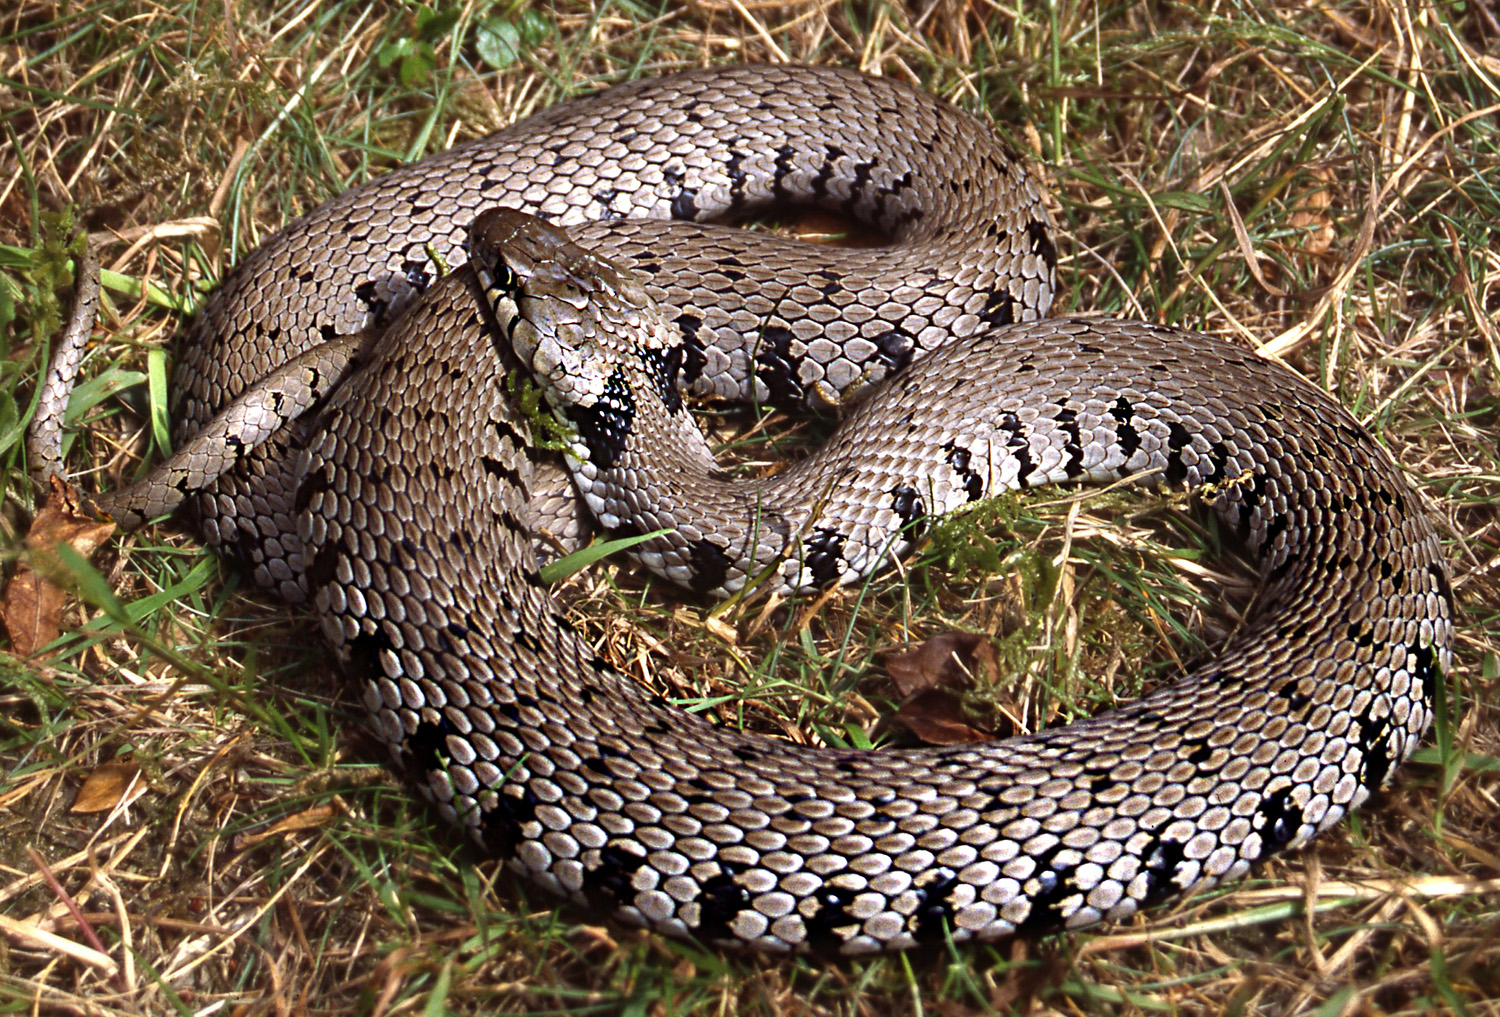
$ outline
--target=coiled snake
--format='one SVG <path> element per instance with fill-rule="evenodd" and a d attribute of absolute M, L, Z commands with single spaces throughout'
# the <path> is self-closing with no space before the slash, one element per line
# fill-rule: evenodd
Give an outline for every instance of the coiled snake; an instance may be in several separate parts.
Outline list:
<path fill-rule="evenodd" d="M 1452 608 L 1445 563 L 1415 492 L 1369 434 L 1324 395 L 1279 366 L 1210 336 L 1135 322 L 1041 319 L 1050 301 L 1055 257 L 1036 186 L 980 122 L 913 89 L 839 70 L 741 68 L 634 83 L 573 102 L 350 191 L 288 227 L 240 265 L 200 316 L 177 367 L 182 434 L 198 436 L 147 481 L 100 503 L 132 524 L 193 495 L 209 541 L 246 559 L 260 584 L 314 605 L 343 665 L 361 679 L 378 730 L 447 816 L 541 885 L 666 933 L 769 949 L 857 953 L 1087 925 L 1238 875 L 1274 850 L 1301 845 L 1361 803 L 1418 744 L 1450 658 Z M 527 508 L 544 487 L 529 424 L 505 384 L 521 360 L 569 423 L 578 487 L 605 527 L 629 533 L 672 528 L 641 552 L 650 567 L 702 590 L 730 591 L 769 569 L 788 588 L 854 579 L 912 540 L 927 518 L 998 491 L 1050 482 L 1129 478 L 1197 489 L 1260 561 L 1263 609 L 1212 661 L 1134 704 L 1064 728 L 981 746 L 876 752 L 803 747 L 727 729 L 661 704 L 595 654 L 539 587 Z M 874 388 L 818 455 L 766 482 L 727 481 L 683 412 L 679 388 L 734 398 L 825 404 Z M 885 231 L 893 244 L 878 250 L 828 249 L 699 222 L 785 202 L 830 206 Z M 436 261 L 474 265 L 437 278 Z"/>

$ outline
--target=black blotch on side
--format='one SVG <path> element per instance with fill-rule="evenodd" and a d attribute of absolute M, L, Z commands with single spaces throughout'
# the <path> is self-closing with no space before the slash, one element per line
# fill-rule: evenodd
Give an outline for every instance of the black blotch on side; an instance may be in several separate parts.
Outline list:
<path fill-rule="evenodd" d="M 503 462 L 492 457 L 483 456 L 479 459 L 481 466 L 486 475 L 502 480 L 510 486 L 518 488 L 522 487 L 522 479 L 520 473 Z"/>
<path fill-rule="evenodd" d="M 1134 408 L 1124 396 L 1120 396 L 1111 409 L 1111 414 L 1117 422 L 1116 429 L 1117 440 L 1126 463 L 1141 448 L 1141 438 L 1139 432 L 1131 422 L 1134 415 Z M 1125 465 L 1122 465 L 1122 471 L 1129 468 Z"/>
<path fill-rule="evenodd" d="M 876 358 L 892 373 L 902 370 L 911 362 L 916 348 L 915 338 L 903 328 L 897 326 L 891 328 L 872 339 L 877 351 Z"/>
<path fill-rule="evenodd" d="M 812 191 L 815 201 L 822 202 L 827 196 L 827 185 L 836 171 L 838 161 L 844 157 L 846 153 L 839 147 L 828 143 L 825 147 L 825 159 L 812 180 Z"/>
<path fill-rule="evenodd" d="M 1284 514 L 1277 514 L 1266 525 L 1264 538 L 1259 549 L 1259 554 L 1264 555 L 1270 552 L 1274 546 L 1276 540 L 1287 530 L 1289 523 L 1288 517 Z"/>
<path fill-rule="evenodd" d="M 497 418 L 491 421 L 496 436 L 502 445 L 517 450 L 526 450 L 529 446 L 529 442 L 508 420 Z"/>
<path fill-rule="evenodd" d="M 431 284 L 433 276 L 429 270 L 429 262 L 406 259 L 402 263 L 402 269 L 403 275 L 408 284 L 417 292 L 424 292 Z"/>
<path fill-rule="evenodd" d="M 798 406 L 804 402 L 804 392 L 798 378 L 802 357 L 792 355 L 791 348 L 795 336 L 789 329 L 779 326 L 768 326 L 763 330 L 760 346 L 755 356 L 757 377 L 769 391 L 771 404 L 784 408 Z"/>
<path fill-rule="evenodd" d="M 690 221 L 695 220 L 699 211 L 695 203 L 696 189 L 682 189 L 672 200 L 670 206 L 670 212 L 673 220 Z"/>
<path fill-rule="evenodd" d="M 341 649 L 346 664 L 345 668 L 353 678 L 360 680 L 374 680 L 382 676 L 395 678 L 399 675 L 387 675 L 381 661 L 381 652 L 394 650 L 393 645 L 383 628 L 378 623 L 372 631 L 363 632 L 349 640 Z"/>
<path fill-rule="evenodd" d="M 1089 775 L 1089 792 L 1096 797 L 1120 784 L 1106 772 Z"/>
<path fill-rule="evenodd" d="M 1185 482 L 1187 475 L 1187 468 L 1181 451 L 1191 443 L 1191 434 L 1179 421 L 1172 421 L 1169 427 L 1167 466 L 1164 472 L 1164 478 L 1167 484 L 1174 487 L 1180 486 Z"/>
<path fill-rule="evenodd" d="M 1303 810 L 1292 800 L 1293 788 L 1288 787 L 1265 797 L 1257 814 L 1261 821 L 1260 832 L 1263 842 L 1274 849 L 1282 848 L 1294 838 L 1303 821 Z"/>
<path fill-rule="evenodd" d="M 743 163 L 746 157 L 746 153 L 735 149 L 730 149 L 725 165 L 725 169 L 730 181 L 730 211 L 737 212 L 742 209 L 745 203 L 745 188 L 748 181 L 748 176 L 743 168 Z"/>
<path fill-rule="evenodd" d="M 832 528 L 820 527 L 806 543 L 805 563 L 811 574 L 815 584 L 822 586 L 832 583 L 842 575 L 844 560 L 845 536 Z"/>
<path fill-rule="evenodd" d="M 1308 629 L 1307 621 L 1291 621 L 1283 623 L 1277 627 L 1276 631 L 1279 639 L 1286 641 L 1301 641 L 1307 639 Z"/>
<path fill-rule="evenodd" d="M 629 902 L 634 898 L 635 893 L 631 884 L 633 874 L 647 862 L 646 856 L 616 844 L 606 844 L 600 851 L 597 865 L 593 868 L 585 868 L 583 880 L 583 891 L 589 903 L 599 910 L 612 910 Z"/>
<path fill-rule="evenodd" d="M 609 469 L 617 465 L 624 452 L 632 430 L 636 409 L 635 400 L 625 379 L 623 369 L 617 368 L 606 383 L 604 392 L 592 406 L 572 409 L 570 416 L 589 452 L 589 459 L 598 469 Z"/>
<path fill-rule="evenodd" d="M 697 189 L 684 186 L 685 174 L 679 170 L 664 170 L 663 175 L 663 182 L 666 187 L 675 188 L 676 192 L 671 200 L 669 210 L 672 218 L 676 220 L 689 221 L 695 220 L 699 211 L 695 202 Z"/>
<path fill-rule="evenodd" d="M 1055 865 L 1056 855 L 1065 847 L 1059 842 L 1036 857 L 1036 868 L 1031 878 L 1037 882 L 1037 890 L 1027 893 L 1031 907 L 1025 919 L 1017 925 L 1016 935 L 1035 936 L 1060 928 L 1065 918 L 1058 908 L 1064 900 L 1077 892 L 1071 880 L 1072 867 Z"/>
<path fill-rule="evenodd" d="M 1005 432 L 1008 436 L 1005 443 L 1007 450 L 1018 463 L 1017 482 L 1018 486 L 1024 489 L 1030 487 L 1027 477 L 1037 469 L 1030 453 L 1030 446 L 1024 431 L 1024 426 L 1013 412 L 1006 411 L 1001 414 L 997 424 L 997 429 Z"/>
<path fill-rule="evenodd" d="M 1171 838 L 1159 837 L 1144 852 L 1144 869 L 1147 884 L 1141 905 L 1148 907 L 1171 897 L 1181 889 L 1175 882 L 1173 878 L 1185 857 L 1185 844 Z"/>
<path fill-rule="evenodd" d="M 593 197 L 599 208 L 599 218 L 609 220 L 624 218 L 624 213 L 614 208 L 614 204 L 621 192 L 616 188 L 604 188 L 594 193 Z"/>
<path fill-rule="evenodd" d="M 731 563 L 729 556 L 720 546 L 705 538 L 697 541 L 689 547 L 689 563 L 692 573 L 691 588 L 701 595 L 705 595 L 720 587 L 726 579 Z"/>
<path fill-rule="evenodd" d="M 912 916 L 912 935 L 920 945 L 942 943 L 952 926 L 953 908 L 949 900 L 950 895 L 959 882 L 958 874 L 946 868 L 935 870 L 933 877 L 925 885 L 912 887 L 920 899 Z"/>
<path fill-rule="evenodd" d="M 1015 299 L 1007 289 L 995 289 L 987 295 L 985 304 L 979 315 L 982 321 L 991 326 L 1001 326 L 1013 324 L 1015 320 Z"/>
<path fill-rule="evenodd" d="M 445 718 L 439 724 L 426 719 L 419 723 L 415 731 L 402 742 L 402 752 L 405 762 L 417 773 L 424 773 L 429 770 L 440 770 L 444 768 L 448 755 L 446 739 L 453 731 L 451 724 Z"/>
<path fill-rule="evenodd" d="M 387 307 L 386 302 L 376 296 L 377 286 L 375 280 L 367 280 L 355 287 L 355 295 L 367 308 L 377 321 L 383 320 Z"/>
<path fill-rule="evenodd" d="M 511 857 L 525 837 L 524 826 L 536 822 L 535 815 L 539 800 L 527 785 L 508 782 L 499 790 L 491 807 L 482 812 L 480 818 L 481 835 L 487 850 L 500 857 Z"/>
<path fill-rule="evenodd" d="M 1439 595 L 1446 606 L 1448 615 L 1451 617 L 1455 612 L 1454 595 L 1445 565 L 1440 562 L 1430 562 L 1427 567 L 1429 574 L 1433 577 Z"/>
<path fill-rule="evenodd" d="M 332 483 L 328 469 L 324 468 L 311 471 L 299 486 L 294 497 L 294 511 L 299 514 L 306 510 L 311 503 L 314 497 L 331 489 Z"/>
<path fill-rule="evenodd" d="M 811 895 L 818 907 L 813 915 L 804 919 L 808 943 L 815 953 L 833 955 L 847 938 L 846 930 L 852 926 L 857 929 L 861 924 L 860 920 L 850 915 L 847 910 L 855 894 L 825 885 Z"/>
<path fill-rule="evenodd" d="M 1221 441 L 1215 441 L 1210 446 L 1210 461 L 1213 467 L 1212 472 L 1204 479 L 1209 483 L 1217 483 L 1227 478 L 1227 471 L 1230 453 L 1226 444 Z"/>
<path fill-rule="evenodd" d="M 608 766 L 606 759 L 602 756 L 580 756 L 579 768 L 590 771 L 605 779 L 613 779 L 615 775 Z"/>
<path fill-rule="evenodd" d="M 792 172 L 796 151 L 791 145 L 783 145 L 777 149 L 777 153 L 774 163 L 774 169 L 772 183 L 773 194 L 777 202 L 785 204 L 790 201 L 791 195 L 784 183 L 786 177 Z"/>
<path fill-rule="evenodd" d="M 247 569 L 253 568 L 264 559 L 262 538 L 254 524 L 242 520 L 235 526 L 232 536 L 219 549 L 221 554 Z"/>
<path fill-rule="evenodd" d="M 902 521 L 902 532 L 912 539 L 918 537 L 925 528 L 925 522 L 927 515 L 925 504 L 916 489 L 906 485 L 899 485 L 888 492 L 892 498 L 891 508 Z"/>
<path fill-rule="evenodd" d="M 641 348 L 639 354 L 643 370 L 650 380 L 652 387 L 670 414 L 675 414 L 682 409 L 683 404 L 677 385 L 677 381 L 686 351 L 679 345 L 666 350 Z"/>
<path fill-rule="evenodd" d="M 1030 220 L 1026 226 L 1026 232 L 1030 242 L 1032 252 L 1042 258 L 1049 271 L 1055 270 L 1057 263 L 1057 254 L 1055 245 L 1050 236 L 1050 232 L 1045 222 L 1038 220 Z"/>
<path fill-rule="evenodd" d="M 334 577 L 340 556 L 337 546 L 330 543 L 321 546 L 312 557 L 305 569 L 305 577 L 310 593 L 314 593 L 322 587 Z"/>
<path fill-rule="evenodd" d="M 1411 648 L 1414 676 L 1420 682 L 1426 703 L 1433 703 L 1436 693 L 1436 686 L 1441 677 L 1441 669 L 1436 651 L 1432 645 L 1419 645 Z"/>
<path fill-rule="evenodd" d="M 1264 498 L 1268 483 L 1265 473 L 1255 473 L 1251 478 L 1249 485 L 1239 485 L 1236 489 L 1240 497 L 1238 535 L 1242 541 L 1248 538 L 1254 514 Z"/>
<path fill-rule="evenodd" d="M 1292 716 L 1298 715 L 1311 704 L 1311 697 L 1302 691 L 1298 682 L 1293 681 L 1285 684 L 1278 691 L 1279 696 L 1287 701 L 1287 715 Z"/>
<path fill-rule="evenodd" d="M 679 372 L 677 383 L 683 387 L 690 387 L 700 379 L 707 362 L 705 347 L 698 334 L 703 323 L 701 318 L 684 312 L 676 318 L 676 323 L 682 333 L 683 341 L 679 348 L 681 352 L 678 358 L 678 368 Z"/>
<path fill-rule="evenodd" d="M 948 464 L 962 480 L 967 500 L 972 503 L 983 497 L 984 489 L 983 479 L 972 468 L 972 454 L 968 449 L 960 447 L 955 443 L 947 443 L 943 447 Z"/>
<path fill-rule="evenodd" d="M 1067 456 L 1064 468 L 1065 473 L 1070 480 L 1076 478 L 1084 473 L 1081 437 L 1081 430 L 1077 420 L 1077 412 L 1066 408 L 1058 411 L 1055 418 L 1067 438 L 1064 444 L 1064 451 Z"/>
<path fill-rule="evenodd" d="M 695 933 L 698 938 L 709 943 L 730 943 L 738 941 L 732 930 L 732 923 L 739 913 L 752 905 L 749 892 L 735 881 L 736 868 L 720 860 L 720 873 L 703 881 L 702 888 L 695 901 L 699 906 L 699 923 Z"/>
<path fill-rule="evenodd" d="M 872 172 L 878 160 L 873 160 L 866 162 L 859 162 L 854 164 L 852 177 L 849 188 L 849 195 L 843 204 L 843 213 L 853 218 L 857 218 L 857 207 L 870 183 Z"/>

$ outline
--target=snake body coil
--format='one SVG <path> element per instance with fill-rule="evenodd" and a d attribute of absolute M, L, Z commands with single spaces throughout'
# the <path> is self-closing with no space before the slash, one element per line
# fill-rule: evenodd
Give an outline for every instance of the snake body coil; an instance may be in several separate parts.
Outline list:
<path fill-rule="evenodd" d="M 871 951 L 1084 925 L 1241 874 L 1273 850 L 1300 845 L 1360 804 L 1412 750 L 1430 721 L 1433 687 L 1449 666 L 1452 597 L 1436 539 L 1410 486 L 1369 434 L 1324 395 L 1278 366 L 1209 336 L 1126 321 L 1046 320 L 1054 260 L 1038 192 L 978 122 L 918 92 L 842 71 L 737 69 L 638 83 L 563 107 L 345 194 L 287 229 L 239 267 L 202 316 L 179 368 L 187 432 L 210 435 L 111 507 L 125 515 L 197 492 L 209 539 L 244 554 L 264 584 L 312 604 L 397 758 L 420 774 L 441 811 L 542 885 L 666 933 L 775 950 Z M 613 528 L 676 530 L 644 558 L 664 573 L 704 589 L 730 590 L 768 566 L 790 587 L 854 578 L 929 516 L 1007 488 L 1138 475 L 1199 489 L 1259 559 L 1266 581 L 1261 613 L 1212 662 L 1138 702 L 1064 728 L 977 747 L 874 752 L 809 748 L 729 730 L 661 704 L 598 657 L 540 589 L 524 516 L 535 489 L 533 438 L 502 383 L 520 356 L 575 425 L 584 496 Z M 684 430 L 677 384 L 725 396 L 826 403 L 889 375 L 816 458 L 769 482 L 728 487 Z M 629 214 L 690 221 L 782 200 L 834 205 L 889 232 L 896 242 L 881 251 L 830 250 L 686 222 L 604 221 Z M 476 265 L 434 280 L 426 245 L 459 264 L 469 228 Z M 542 212 L 573 235 L 509 213 L 474 215 L 491 204 Z M 728 497 L 728 509 L 697 504 L 708 489 Z"/>

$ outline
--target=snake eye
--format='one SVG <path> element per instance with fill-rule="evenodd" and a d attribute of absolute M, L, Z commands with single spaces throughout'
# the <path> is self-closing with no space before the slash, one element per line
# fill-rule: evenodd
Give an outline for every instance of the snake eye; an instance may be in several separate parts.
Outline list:
<path fill-rule="evenodd" d="M 492 281 L 492 286 L 510 296 L 515 297 L 520 296 L 520 289 L 519 280 L 515 272 L 502 260 L 497 259 L 490 270 Z"/>

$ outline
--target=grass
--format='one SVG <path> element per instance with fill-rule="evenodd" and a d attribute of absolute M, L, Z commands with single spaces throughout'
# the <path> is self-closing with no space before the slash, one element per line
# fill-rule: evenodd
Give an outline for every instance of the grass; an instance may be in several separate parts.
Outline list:
<path fill-rule="evenodd" d="M 120 970 L 113 979 L 32 941 L 0 937 L 0 1010 L 42 1013 L 942 1013 L 1500 1013 L 1500 511 L 1500 114 L 1500 26 L 1482 4 L 1227 3 L 1191 6 L 935 4 L 920 18 L 895 5 L 708 2 L 692 6 L 382 7 L 347 2 L 154 5 L 110 0 L 75 8 L 24 0 L 0 17 L 0 323 L 0 458 L 6 564 L 34 508 L 18 438 L 56 321 L 67 213 L 120 238 L 106 249 L 106 303 L 75 409 L 67 462 L 82 486 L 115 486 L 161 455 L 152 425 L 166 410 L 150 379 L 183 319 L 231 263 L 293 215 L 379 171 L 611 81 L 693 64 L 787 59 L 877 68 L 985 112 L 1044 168 L 1064 240 L 1062 310 L 1125 312 L 1261 342 L 1332 393 L 1377 431 L 1411 474 L 1443 532 L 1461 612 L 1456 661 L 1438 728 L 1394 790 L 1307 852 L 1268 864 L 1253 879 L 1098 933 L 841 965 L 727 956 L 618 928 L 519 888 L 492 863 L 474 860 L 392 775 L 302 618 L 255 595 L 175 526 L 119 538 L 98 554 L 55 646 L 29 662 L 0 653 L 0 917 L 86 941 L 42 871 L 51 872 Z M 1173 506 L 1044 492 L 991 519 L 995 573 L 952 558 L 952 540 L 863 588 L 781 606 L 753 600 L 721 615 L 610 565 L 569 584 L 572 605 L 616 664 L 689 707 L 797 739 L 887 739 L 879 650 L 954 629 L 991 636 L 1007 683 L 980 695 L 978 722 L 1055 723 L 1132 695 L 1226 632 L 1250 596 L 1242 572 L 1220 564 L 1211 527 Z M 73 808 L 86 779 L 123 808 L 94 814 Z"/>

